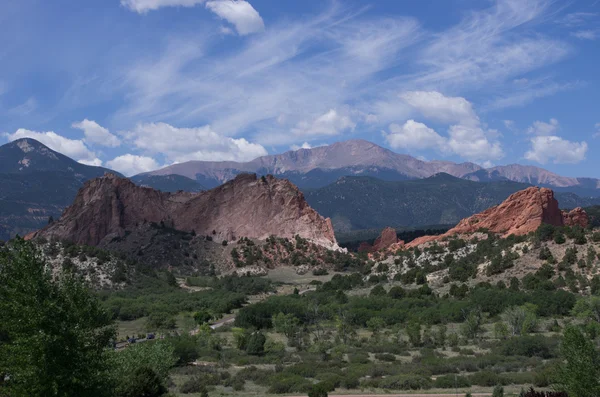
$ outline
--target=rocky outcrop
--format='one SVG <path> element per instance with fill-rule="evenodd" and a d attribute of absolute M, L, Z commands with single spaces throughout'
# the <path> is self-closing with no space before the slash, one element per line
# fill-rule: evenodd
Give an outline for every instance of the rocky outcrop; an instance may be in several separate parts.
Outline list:
<path fill-rule="evenodd" d="M 459 234 L 470 234 L 482 229 L 505 236 L 512 234 L 517 235 L 524 235 L 534 231 L 543 223 L 558 226 L 566 225 L 570 226 L 579 225 L 586 228 L 588 221 L 587 214 L 580 207 L 568 213 L 560 210 L 552 189 L 531 187 L 510 195 L 504 202 L 485 211 L 462 220 L 457 226 L 440 236 L 424 236 L 409 243 L 406 247 L 412 247 L 440 239 L 447 236 Z"/>
<path fill-rule="evenodd" d="M 589 224 L 589 219 L 588 215 L 582 208 L 578 207 L 569 212 L 562 211 L 563 221 L 566 226 L 576 226 L 576 225 L 586 228 Z"/>
<path fill-rule="evenodd" d="M 384 250 L 388 248 L 394 244 L 398 243 L 397 233 L 395 229 L 390 227 L 386 227 L 381 233 L 379 237 L 375 241 L 373 246 L 373 250 L 376 251 Z"/>
<path fill-rule="evenodd" d="M 404 248 L 404 242 L 398 239 L 397 234 L 395 229 L 390 227 L 384 228 L 379 236 L 372 245 L 367 242 L 361 243 L 358 249 L 358 252 L 366 252 L 370 253 L 377 252 L 395 252 L 399 249 Z"/>
<path fill-rule="evenodd" d="M 166 193 L 134 185 L 130 180 L 108 174 L 102 177 L 87 182 L 77 195 L 74 202 L 58 221 L 37 232 L 34 236 L 54 237 L 88 245 L 101 245 L 109 240 L 125 236 L 128 232 L 142 224 L 157 223 L 177 230 L 212 236 L 216 241 L 233 240 L 242 237 L 265 239 L 271 235 L 291 238 L 298 235 L 320 245 L 330 248 L 338 248 L 331 221 L 322 217 L 307 204 L 302 193 L 291 182 L 270 176 L 258 178 L 253 174 L 243 174 L 223 185 L 203 193 Z"/>

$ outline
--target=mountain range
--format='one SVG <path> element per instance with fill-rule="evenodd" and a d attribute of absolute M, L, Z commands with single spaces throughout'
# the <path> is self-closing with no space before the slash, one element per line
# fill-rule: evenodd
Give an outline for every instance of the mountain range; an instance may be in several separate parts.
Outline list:
<path fill-rule="evenodd" d="M 77 162 L 68 157 L 50 149 L 36 140 L 26 138 L 14 141 L 0 147 L 0 240 L 7 239 L 17 234 L 23 235 L 33 230 L 38 229 L 47 223 L 50 217 L 57 219 L 65 208 L 70 204 L 81 186 L 86 181 L 103 175 L 107 172 L 119 174 L 106 168 L 85 165 Z"/>
<path fill-rule="evenodd" d="M 181 175 L 195 180 L 205 187 L 210 188 L 220 185 L 240 173 L 272 174 L 290 180 L 302 189 L 319 188 L 333 183 L 343 176 L 369 176 L 388 181 L 396 181 L 426 178 L 442 172 L 460 178 L 478 182 L 511 181 L 552 188 L 557 191 L 569 191 L 582 196 L 600 197 L 600 180 L 592 178 L 580 178 L 564 177 L 538 167 L 515 164 L 485 168 L 473 163 L 456 163 L 445 161 L 424 161 L 405 154 L 399 154 L 364 140 L 349 140 L 320 147 L 290 151 L 280 154 L 260 157 L 249 162 L 226 162 L 192 161 L 176 164 L 140 175 Z"/>
<path fill-rule="evenodd" d="M 403 181 L 385 181 L 370 177 L 343 177 L 334 183 L 319 189 L 310 190 L 305 192 L 308 203 L 322 215 L 331 218 L 336 232 L 344 232 L 367 229 L 381 229 L 387 226 L 397 228 L 430 225 L 454 225 L 462 219 L 498 204 L 514 193 L 530 187 L 530 184 L 502 180 L 484 183 L 461 179 L 445 173 L 440 173 L 427 178 Z M 582 198 L 572 193 L 556 193 L 556 198 L 561 208 L 573 208 L 600 204 L 600 198 Z"/>
<path fill-rule="evenodd" d="M 261 157 L 247 163 L 193 161 L 177 164 L 129 178 L 137 184 L 166 192 L 186 191 L 199 192 L 219 186 L 243 173 L 272 174 L 281 179 L 288 179 L 305 193 L 310 204 L 326 216 L 332 217 L 337 231 L 390 226 L 415 226 L 427 224 L 453 223 L 490 205 L 498 203 L 512 193 L 529 185 L 549 187 L 555 190 L 562 209 L 596 204 L 600 195 L 600 181 L 590 178 L 566 178 L 537 167 L 514 165 L 502 166 L 486 169 L 472 163 L 456 163 L 440 161 L 423 161 L 404 154 L 399 154 L 364 140 L 351 140 L 317 148 L 292 151 L 281 154 Z M 18 234 L 25 234 L 45 226 L 50 217 L 57 219 L 74 198 L 85 181 L 101 176 L 107 172 L 121 175 L 106 168 L 90 166 L 79 163 L 30 138 L 25 138 L 0 146 L 0 241 Z M 430 202 L 429 211 L 422 210 L 424 202 Z M 439 195 L 440 190 L 447 192 L 446 197 Z M 407 193 L 399 196 L 399 190 Z M 439 184 L 446 186 L 444 191 Z M 396 185 L 387 182 L 401 183 Z"/>

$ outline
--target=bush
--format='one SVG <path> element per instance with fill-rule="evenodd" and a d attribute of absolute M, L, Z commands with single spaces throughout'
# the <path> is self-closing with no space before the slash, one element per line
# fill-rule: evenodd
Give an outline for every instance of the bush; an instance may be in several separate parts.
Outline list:
<path fill-rule="evenodd" d="M 268 390 L 269 393 L 277 394 L 296 393 L 306 393 L 311 390 L 312 386 L 311 382 L 303 377 L 296 375 L 283 373 L 279 374 L 272 375 L 268 380 L 270 386 Z"/>
<path fill-rule="evenodd" d="M 206 390 L 206 386 L 204 382 L 198 377 L 194 377 L 184 382 L 180 388 L 180 392 L 184 394 L 198 393 L 202 393 Z M 144 394 L 140 394 L 141 397 Z"/>
<path fill-rule="evenodd" d="M 501 346 L 497 349 L 497 353 L 506 356 L 515 356 L 538 357 L 545 359 L 551 358 L 555 355 L 554 352 L 558 343 L 555 339 L 548 338 L 540 335 L 534 336 L 523 336 L 511 338 L 503 342 Z"/>
<path fill-rule="evenodd" d="M 313 270 L 312 273 L 315 276 L 322 276 L 327 275 L 329 274 L 327 270 L 323 268 L 317 268 Z"/>
<path fill-rule="evenodd" d="M 380 354 L 376 354 L 375 357 L 376 359 L 381 361 L 392 362 L 396 361 L 396 357 L 392 354 L 386 353 L 378 353 Z"/>
<path fill-rule="evenodd" d="M 159 397 L 164 395 L 168 390 L 163 384 L 161 379 L 157 373 L 152 368 L 146 367 L 141 367 L 136 369 L 134 373 L 130 375 L 130 379 L 127 383 L 128 387 L 119 393 L 119 397 L 136 397 L 140 396 L 151 397 Z"/>
<path fill-rule="evenodd" d="M 396 375 L 381 379 L 378 383 L 380 388 L 390 390 L 413 390 L 428 389 L 432 387 L 431 379 L 427 377 L 416 375 Z"/>
<path fill-rule="evenodd" d="M 500 384 L 502 380 L 499 375 L 493 372 L 489 371 L 480 371 L 469 376 L 469 380 L 473 385 L 491 387 Z"/>
<path fill-rule="evenodd" d="M 447 375 L 437 377 L 434 383 L 434 387 L 448 389 L 458 387 L 462 388 L 465 387 L 471 387 L 471 383 L 468 378 L 461 376 Z"/>
<path fill-rule="evenodd" d="M 311 387 L 310 391 L 308 393 L 308 397 L 328 397 L 328 391 L 327 386 L 321 383 L 320 383 Z"/>
<path fill-rule="evenodd" d="M 492 397 L 503 397 L 504 395 L 504 390 L 502 386 L 498 385 L 496 386 L 495 386 L 493 390 Z"/>

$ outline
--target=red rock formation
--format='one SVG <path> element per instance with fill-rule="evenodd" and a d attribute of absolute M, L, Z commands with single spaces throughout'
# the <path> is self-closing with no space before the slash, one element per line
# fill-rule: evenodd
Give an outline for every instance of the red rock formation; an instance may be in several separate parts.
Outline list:
<path fill-rule="evenodd" d="M 195 232 L 201 235 L 214 235 L 217 240 L 230 240 L 241 237 L 264 239 L 271 235 L 292 238 L 296 234 L 317 244 L 332 248 L 337 246 L 331 221 L 322 217 L 308 205 L 299 189 L 289 181 L 277 179 L 271 176 L 258 178 L 253 174 L 244 174 L 225 184 L 209 191 L 200 193 L 165 193 L 148 188 L 136 186 L 129 180 L 108 174 L 102 177 L 88 181 L 78 193 L 73 204 L 66 210 L 60 220 L 39 231 L 36 235 L 66 239 L 80 244 L 98 245 L 107 239 L 124 236 L 126 232 L 145 222 L 162 223 L 177 230 Z"/>
<path fill-rule="evenodd" d="M 494 206 L 483 212 L 462 220 L 457 226 L 440 236 L 424 236 L 409 243 L 406 247 L 412 247 L 440 239 L 447 236 L 458 234 L 471 234 L 480 229 L 486 229 L 492 232 L 507 236 L 511 234 L 518 235 L 524 235 L 534 231 L 543 223 L 558 226 L 567 225 L 571 226 L 576 225 L 587 226 L 588 220 L 587 214 L 580 207 L 568 213 L 561 212 L 552 190 L 545 188 L 530 187 L 524 190 L 514 193 L 498 206 Z"/>
<path fill-rule="evenodd" d="M 390 227 L 386 227 L 381 233 L 379 237 L 375 241 L 373 247 L 373 251 L 377 251 L 384 250 L 388 248 L 392 245 L 398 243 L 397 234 L 395 229 Z"/>
<path fill-rule="evenodd" d="M 569 212 L 563 211 L 562 213 L 564 224 L 567 226 L 574 226 L 578 225 L 584 228 L 588 226 L 589 222 L 589 218 L 586 212 L 580 207 L 578 207 Z"/>

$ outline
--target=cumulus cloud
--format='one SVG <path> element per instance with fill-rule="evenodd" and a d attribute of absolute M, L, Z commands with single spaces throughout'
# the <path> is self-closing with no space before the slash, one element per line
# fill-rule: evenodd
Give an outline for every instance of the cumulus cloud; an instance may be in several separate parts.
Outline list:
<path fill-rule="evenodd" d="M 531 149 L 524 154 L 526 159 L 540 163 L 545 164 L 551 161 L 556 164 L 571 163 L 578 163 L 585 159 L 586 153 L 588 149 L 588 145 L 585 141 L 579 142 L 572 142 L 557 136 L 538 136 L 531 139 Z"/>
<path fill-rule="evenodd" d="M 84 121 L 72 123 L 72 127 L 83 131 L 85 136 L 85 141 L 89 143 L 110 147 L 116 147 L 120 146 L 121 142 L 116 136 L 109 132 L 109 130 L 101 126 L 94 121 L 86 119 L 82 120 Z"/>
<path fill-rule="evenodd" d="M 597 138 L 600 137 L 600 122 L 598 123 L 596 123 L 595 126 L 596 131 L 593 136 L 593 137 Z"/>
<path fill-rule="evenodd" d="M 497 160 L 503 157 L 504 153 L 500 142 L 490 140 L 488 135 L 493 135 L 496 131 L 486 131 L 478 126 L 463 125 L 459 124 L 450 127 L 448 144 L 452 151 L 461 157 L 478 162 Z"/>
<path fill-rule="evenodd" d="M 74 159 L 84 164 L 93 165 L 101 165 L 102 161 L 98 159 L 95 153 L 88 149 L 82 140 L 75 140 L 64 137 L 52 131 L 44 132 L 38 132 L 25 129 L 18 129 L 14 134 L 4 134 L 9 141 L 25 138 L 31 138 L 37 140 L 51 149 Z"/>
<path fill-rule="evenodd" d="M 302 149 L 312 149 L 312 145 L 311 145 L 307 142 L 305 142 L 301 145 L 292 145 L 290 148 L 291 150 L 296 151 Z"/>
<path fill-rule="evenodd" d="M 149 11 L 156 10 L 162 7 L 173 7 L 177 6 L 184 7 L 192 7 L 198 4 L 201 4 L 205 2 L 205 0 L 121 0 L 121 5 L 135 12 L 140 13 L 145 13 Z"/>
<path fill-rule="evenodd" d="M 140 173 L 154 170 L 160 168 L 160 166 L 156 160 L 150 157 L 130 154 L 127 154 L 116 157 L 105 164 L 112 169 L 122 173 L 127 176 L 135 175 Z"/>
<path fill-rule="evenodd" d="M 556 131 L 557 131 L 559 127 L 559 123 L 557 119 L 552 118 L 548 123 L 541 121 L 536 121 L 529 127 L 527 131 L 529 134 L 533 134 L 541 136 L 545 136 L 554 135 Z"/>
<path fill-rule="evenodd" d="M 394 126 L 398 133 L 395 136 L 394 131 L 388 136 L 388 143 L 395 142 L 396 145 L 405 145 L 412 144 L 414 148 L 436 148 L 441 151 L 450 152 L 468 160 L 477 162 L 497 160 L 504 156 L 502 146 L 498 140 L 497 131 L 485 129 L 481 124 L 480 120 L 471 103 L 463 97 L 450 97 L 436 91 L 411 91 L 400 94 L 401 99 L 428 119 L 449 124 L 448 137 L 443 137 L 423 124 L 410 120 L 403 127 Z M 421 141 L 429 138 L 430 143 Z"/>
<path fill-rule="evenodd" d="M 479 120 L 473 109 L 471 103 L 464 98 L 460 97 L 448 97 L 437 91 L 411 91 L 400 94 L 400 97 L 407 103 L 429 119 L 451 124 L 455 123 L 468 124 L 478 123 Z"/>
<path fill-rule="evenodd" d="M 254 9 L 250 3 L 244 0 L 216 0 L 214 1 L 209 1 L 205 4 L 207 8 L 223 19 L 234 25 L 238 34 L 243 35 L 259 32 L 264 30 L 264 23 L 258 12 Z"/>
<path fill-rule="evenodd" d="M 292 131 L 295 135 L 308 136 L 331 136 L 338 135 L 344 131 L 355 129 L 356 123 L 348 115 L 340 113 L 334 109 L 330 109 L 329 111 L 319 116 L 310 122 L 304 121 L 300 122 Z"/>
<path fill-rule="evenodd" d="M 268 154 L 265 148 L 258 144 L 250 142 L 243 138 L 234 138 L 222 136 L 214 131 L 208 126 L 193 128 L 178 128 L 165 123 L 143 123 L 137 125 L 133 130 L 125 132 L 124 136 L 138 149 L 154 154 L 161 153 L 171 162 L 181 162 L 193 160 L 218 161 L 249 161 Z"/>
<path fill-rule="evenodd" d="M 402 125 L 396 124 L 391 124 L 389 128 L 389 134 L 385 134 L 385 140 L 393 149 L 418 149 L 416 150 L 430 149 L 443 150 L 447 142 L 445 138 L 441 136 L 434 130 L 422 123 L 409 120 Z"/>
<path fill-rule="evenodd" d="M 204 0 L 121 0 L 121 5 L 137 13 L 142 14 L 165 7 L 193 7 L 197 5 L 206 3 L 206 8 L 221 18 L 234 26 L 239 35 L 246 35 L 264 30 L 264 22 L 260 15 L 247 0 L 212 0 L 208 1 Z M 231 28 L 226 27 L 221 27 L 219 31 L 223 34 L 232 34 Z"/>

